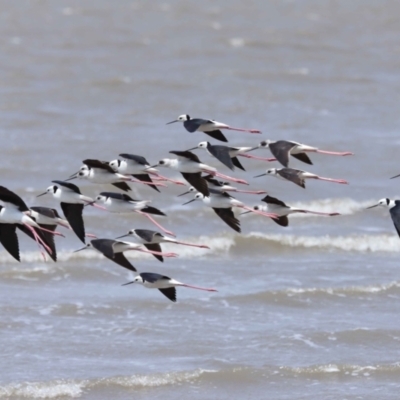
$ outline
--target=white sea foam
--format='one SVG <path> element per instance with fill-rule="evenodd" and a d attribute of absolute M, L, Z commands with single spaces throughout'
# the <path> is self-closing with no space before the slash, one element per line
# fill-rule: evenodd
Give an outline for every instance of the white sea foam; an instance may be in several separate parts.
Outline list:
<path fill-rule="evenodd" d="M 361 235 L 339 236 L 332 236 L 328 235 L 320 236 L 302 236 L 279 234 L 268 234 L 253 232 L 246 236 L 276 243 L 282 246 L 287 246 L 301 248 L 315 248 L 331 250 L 337 250 L 363 252 L 400 252 L 400 245 L 399 238 L 394 235 Z"/>
<path fill-rule="evenodd" d="M 84 391 L 99 388 L 105 385 L 108 387 L 115 386 L 130 388 L 151 387 L 156 387 L 170 385 L 185 382 L 189 382 L 194 379 L 198 378 L 205 373 L 214 373 L 218 371 L 199 369 L 192 371 L 180 371 L 161 374 L 147 375 L 134 375 L 125 377 L 121 376 L 91 380 L 58 380 L 46 382 L 35 382 L 15 383 L 3 386 L 0 386 L 0 398 L 5 398 L 13 397 L 33 399 L 52 399 L 64 396 L 71 398 L 80 398 Z"/>

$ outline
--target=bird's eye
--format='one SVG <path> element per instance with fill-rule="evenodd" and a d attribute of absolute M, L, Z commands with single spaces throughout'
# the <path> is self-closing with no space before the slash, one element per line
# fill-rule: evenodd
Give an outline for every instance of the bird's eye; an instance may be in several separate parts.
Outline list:
<path fill-rule="evenodd" d="M 161 160 L 159 163 L 161 165 L 165 164 L 165 162 Z"/>
<path fill-rule="evenodd" d="M 258 206 L 254 206 L 254 210 L 259 210 L 259 207 Z"/>

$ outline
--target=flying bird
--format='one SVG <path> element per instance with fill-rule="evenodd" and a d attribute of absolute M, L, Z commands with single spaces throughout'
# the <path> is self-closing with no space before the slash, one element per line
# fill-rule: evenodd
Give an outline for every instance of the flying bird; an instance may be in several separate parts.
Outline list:
<path fill-rule="evenodd" d="M 218 122 L 214 120 L 198 118 L 191 118 L 188 114 L 183 114 L 176 119 L 166 124 L 168 125 L 177 122 L 182 122 L 186 130 L 191 133 L 198 131 L 203 132 L 208 135 L 217 140 L 224 142 L 228 142 L 228 141 L 221 131 L 221 129 L 231 130 L 244 132 L 255 133 L 261 133 L 261 131 L 254 129 L 246 129 L 230 127 L 230 126 L 223 123 Z"/>
<path fill-rule="evenodd" d="M 286 180 L 290 181 L 303 188 L 305 188 L 305 179 L 315 179 L 320 180 L 342 184 L 349 184 L 346 180 L 321 177 L 317 175 L 304 171 L 296 169 L 288 168 L 282 168 L 280 169 L 274 168 L 268 169 L 265 173 L 255 176 L 255 178 L 267 175 L 274 176 L 282 180 Z"/>
<path fill-rule="evenodd" d="M 123 284 L 123 286 L 131 284 L 136 283 L 140 284 L 147 288 L 153 289 L 157 289 L 171 301 L 176 302 L 176 287 L 184 287 L 196 289 L 206 291 L 213 292 L 217 292 L 217 290 L 212 288 L 206 288 L 190 285 L 180 282 L 176 280 L 160 274 L 154 273 L 144 272 L 135 277 L 133 281 Z"/>
<path fill-rule="evenodd" d="M 397 232 L 400 238 L 400 200 L 392 200 L 388 198 L 383 198 L 375 205 L 371 206 L 366 209 L 369 209 L 374 208 L 378 206 L 382 206 L 388 208 L 394 225 Z"/>
<path fill-rule="evenodd" d="M 321 150 L 320 149 L 296 142 L 283 140 L 275 141 L 268 140 L 260 142 L 259 147 L 269 148 L 274 157 L 285 167 L 288 167 L 289 163 L 289 155 L 307 164 L 313 165 L 312 162 L 306 153 L 309 152 L 339 156 L 346 156 L 355 154 L 350 152 L 337 152 Z"/>

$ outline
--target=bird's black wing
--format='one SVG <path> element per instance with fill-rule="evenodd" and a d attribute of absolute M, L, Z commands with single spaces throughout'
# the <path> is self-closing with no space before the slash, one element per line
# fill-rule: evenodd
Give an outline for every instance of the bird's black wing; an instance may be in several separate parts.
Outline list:
<path fill-rule="evenodd" d="M 245 169 L 242 165 L 237 157 L 232 157 L 231 159 L 234 166 L 244 171 L 245 171 Z"/>
<path fill-rule="evenodd" d="M 224 184 L 225 183 L 216 179 L 211 175 L 207 175 L 202 177 L 208 182 L 215 185 L 216 186 L 223 186 Z"/>
<path fill-rule="evenodd" d="M 219 130 L 212 130 L 214 131 L 210 131 L 202 132 L 208 135 L 217 140 L 224 142 L 228 142 L 228 141 L 224 134 Z"/>
<path fill-rule="evenodd" d="M 72 183 L 58 180 L 53 180 L 52 182 L 69 189 L 70 190 L 76 193 L 81 194 L 80 190 L 78 186 Z"/>
<path fill-rule="evenodd" d="M 141 238 L 147 242 L 151 243 L 153 240 L 154 235 L 158 233 L 158 232 L 152 230 L 142 229 L 135 229 L 135 233 Z"/>
<path fill-rule="evenodd" d="M 391 217 L 397 232 L 400 238 L 400 203 L 398 204 L 395 205 L 397 206 L 392 207 L 390 210 Z"/>
<path fill-rule="evenodd" d="M 158 215 L 162 216 L 166 216 L 167 215 L 160 210 L 154 207 L 150 206 L 147 206 L 143 208 L 139 211 L 149 214 Z"/>
<path fill-rule="evenodd" d="M 209 197 L 209 188 L 206 180 L 202 177 L 200 172 L 196 173 L 181 173 L 185 180 L 191 184 L 194 188 L 205 196 Z"/>
<path fill-rule="evenodd" d="M 300 171 L 295 169 L 289 168 L 283 168 L 277 171 L 279 175 L 288 180 L 291 181 L 299 186 L 303 188 L 305 188 L 305 180 L 301 178 L 299 174 L 302 172 Z"/>
<path fill-rule="evenodd" d="M 169 299 L 174 302 L 176 302 L 176 288 L 174 287 L 169 287 L 171 288 L 159 289 L 159 291 L 163 294 Z"/>
<path fill-rule="evenodd" d="M 175 155 L 184 159 L 188 159 L 194 162 L 201 163 L 201 162 L 197 155 L 189 151 L 169 151 L 170 154 L 175 154 Z"/>
<path fill-rule="evenodd" d="M 271 152 L 274 156 L 283 166 L 288 167 L 289 161 L 289 155 L 290 151 L 296 144 L 292 142 L 281 140 L 273 143 L 270 143 L 269 146 Z"/>
<path fill-rule="evenodd" d="M 20 261 L 20 255 L 18 238 L 16 232 L 16 225 L 12 224 L 0 224 L 0 242 L 9 253 L 11 255 L 18 261 Z"/>
<path fill-rule="evenodd" d="M 79 204 L 65 203 L 61 202 L 61 207 L 66 218 L 70 225 L 72 229 L 81 241 L 85 244 L 85 232 L 84 223 L 82 215 L 84 206 L 83 204 Z"/>
<path fill-rule="evenodd" d="M 192 133 L 198 130 L 198 129 L 201 125 L 210 123 L 211 121 L 199 118 L 193 118 L 195 119 L 190 119 L 188 120 L 183 123 L 185 128 L 188 132 Z"/>
<path fill-rule="evenodd" d="M 129 270 L 133 271 L 137 271 L 135 267 L 128 261 L 122 252 L 118 253 L 115 253 L 112 258 L 103 253 L 104 256 L 117 264 Z"/>
<path fill-rule="evenodd" d="M 133 161 L 141 165 L 150 165 L 146 159 L 144 157 L 137 155 L 125 153 L 120 153 L 119 156 Z"/>
<path fill-rule="evenodd" d="M 124 193 L 110 192 L 101 192 L 100 195 L 105 197 L 123 201 L 136 201 L 128 195 Z"/>
<path fill-rule="evenodd" d="M 233 212 L 232 209 L 228 208 L 213 208 L 213 209 L 218 216 L 229 226 L 236 231 L 240 233 L 241 231 L 240 225 L 240 221 L 236 218 L 235 217 Z"/>
<path fill-rule="evenodd" d="M 117 242 L 116 241 L 111 239 L 106 239 L 100 238 L 102 239 L 92 239 L 91 243 L 93 247 L 94 248 L 99 251 L 107 257 L 109 258 L 113 258 L 114 256 L 113 244 Z"/>
<path fill-rule="evenodd" d="M 268 204 L 273 204 L 288 208 L 289 208 L 284 202 L 278 199 L 268 195 L 267 195 L 260 201 L 262 201 Z"/>
<path fill-rule="evenodd" d="M 149 174 L 133 174 L 132 176 L 137 179 L 143 182 L 151 183 L 152 181 L 151 176 L 150 178 Z M 159 192 L 161 191 L 156 187 L 158 186 L 152 185 L 147 185 L 150 187 Z"/>
<path fill-rule="evenodd" d="M 312 161 L 311 160 L 306 153 L 299 153 L 297 154 L 291 154 L 293 157 L 304 163 L 311 165 L 313 165 Z"/>
<path fill-rule="evenodd" d="M 160 244 L 156 243 L 152 243 L 150 244 L 144 244 L 144 245 L 148 250 L 153 251 L 161 252 L 162 250 Z M 164 261 L 163 256 L 154 254 L 152 254 L 155 258 L 162 262 Z"/>
<path fill-rule="evenodd" d="M 130 191 L 131 189 L 129 185 L 125 182 L 114 182 L 116 183 L 112 183 L 112 185 L 124 191 Z"/>
<path fill-rule="evenodd" d="M 19 211 L 23 212 L 25 211 L 29 211 L 29 209 L 25 203 L 20 196 L 3 186 L 0 186 L 0 200 L 6 203 L 10 203 L 18 207 Z"/>
<path fill-rule="evenodd" d="M 286 227 L 288 226 L 289 222 L 289 221 L 287 216 L 281 216 L 277 218 L 271 218 L 274 222 L 281 226 Z"/>
<path fill-rule="evenodd" d="M 218 145 L 210 145 L 206 148 L 210 153 L 212 155 L 219 160 L 219 161 L 232 170 L 234 170 L 234 165 L 231 158 L 229 154 L 229 148 L 228 146 Z"/>
<path fill-rule="evenodd" d="M 85 159 L 84 161 L 83 159 L 83 164 L 87 165 L 90 168 L 95 168 L 102 169 L 114 174 L 115 172 L 109 164 L 108 162 L 102 161 L 95 159 Z"/>
<path fill-rule="evenodd" d="M 146 272 L 138 274 L 142 277 L 143 280 L 148 282 L 150 283 L 154 283 L 159 280 L 168 280 L 172 279 L 168 277 L 157 273 Z"/>

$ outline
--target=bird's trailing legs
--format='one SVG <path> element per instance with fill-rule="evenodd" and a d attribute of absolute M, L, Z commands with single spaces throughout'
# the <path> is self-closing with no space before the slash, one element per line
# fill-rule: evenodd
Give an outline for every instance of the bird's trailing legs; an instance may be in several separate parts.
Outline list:
<path fill-rule="evenodd" d="M 268 162 L 271 162 L 276 161 L 276 158 L 268 158 L 252 155 L 245 153 L 247 154 L 237 154 L 237 156 L 245 157 L 246 158 L 260 160 Z"/>
<path fill-rule="evenodd" d="M 171 236 L 175 237 L 176 235 L 172 232 L 168 230 L 163 227 L 148 214 L 144 212 L 137 210 L 135 211 L 140 214 L 145 216 L 147 218 L 160 229 L 165 233 Z"/>

